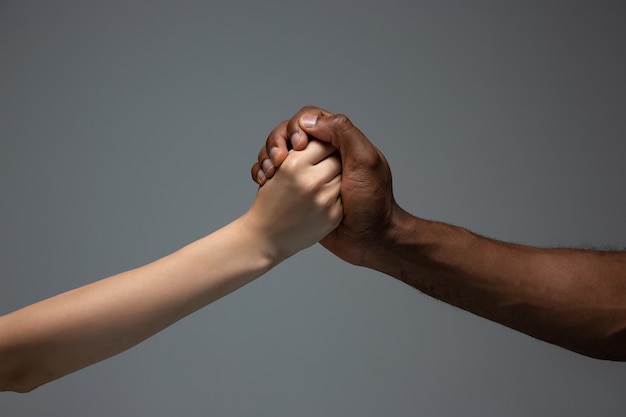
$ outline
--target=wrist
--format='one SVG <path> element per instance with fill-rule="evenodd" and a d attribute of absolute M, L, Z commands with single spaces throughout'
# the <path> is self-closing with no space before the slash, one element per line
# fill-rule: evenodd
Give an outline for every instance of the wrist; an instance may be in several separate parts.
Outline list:
<path fill-rule="evenodd" d="M 402 274 L 404 260 L 403 249 L 409 242 L 413 242 L 413 245 L 417 244 L 417 237 L 421 234 L 417 231 L 423 228 L 423 220 L 411 215 L 399 207 L 395 206 L 386 228 L 380 234 L 376 239 L 370 240 L 366 250 L 366 256 L 364 256 L 362 266 L 380 271 L 386 274 L 399 278 Z"/>
<path fill-rule="evenodd" d="M 456 261 L 453 254 L 462 252 L 472 245 L 473 239 L 477 237 L 465 229 L 439 222 L 426 220 L 412 215 L 397 206 L 390 219 L 389 225 L 378 241 L 374 242 L 368 253 L 366 267 L 378 270 L 406 282 L 415 280 L 427 273 L 429 269 L 441 267 L 453 268 Z"/>
<path fill-rule="evenodd" d="M 259 264 L 267 271 L 280 263 L 291 255 L 277 242 L 277 239 L 273 239 L 269 231 L 264 230 L 263 223 L 256 219 L 254 213 L 248 212 L 234 222 L 246 244 L 249 248 L 251 255 L 258 260 Z"/>

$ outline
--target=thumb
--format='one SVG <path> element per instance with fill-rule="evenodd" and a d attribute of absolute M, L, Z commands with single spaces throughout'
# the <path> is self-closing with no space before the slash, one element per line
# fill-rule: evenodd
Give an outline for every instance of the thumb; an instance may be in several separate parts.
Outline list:
<path fill-rule="evenodd" d="M 309 135 L 319 140 L 331 143 L 334 147 L 338 149 L 342 158 L 344 165 L 354 163 L 358 165 L 366 164 L 373 158 L 378 158 L 380 154 L 376 148 L 368 139 L 351 121 L 348 117 L 342 114 L 318 115 L 320 114 L 305 113 L 298 120 L 300 128 Z"/>

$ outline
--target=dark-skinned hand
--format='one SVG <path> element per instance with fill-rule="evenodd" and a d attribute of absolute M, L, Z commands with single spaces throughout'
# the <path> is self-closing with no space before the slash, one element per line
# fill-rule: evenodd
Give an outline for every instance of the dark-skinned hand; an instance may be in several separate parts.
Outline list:
<path fill-rule="evenodd" d="M 342 174 L 341 195 L 344 211 L 343 219 L 339 226 L 319 243 L 347 262 L 358 265 L 366 265 L 369 249 L 386 241 L 397 216 L 401 216 L 403 212 L 396 203 L 393 196 L 391 171 L 386 160 L 382 154 L 368 139 L 345 115 L 332 113 L 317 107 L 305 106 L 289 120 L 282 122 L 269 135 L 264 146 L 258 154 L 258 162 L 253 165 L 251 172 L 253 180 L 261 185 L 270 180 L 292 149 L 296 152 L 305 148 L 310 140 L 318 140 L 330 143 L 338 150 L 342 163 Z"/>

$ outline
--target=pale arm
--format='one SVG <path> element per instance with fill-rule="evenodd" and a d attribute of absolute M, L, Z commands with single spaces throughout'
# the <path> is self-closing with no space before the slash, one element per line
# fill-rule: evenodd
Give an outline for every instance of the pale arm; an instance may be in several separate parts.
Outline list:
<path fill-rule="evenodd" d="M 0 333 L 2 337 L 0 344 L 2 390 L 29 391 L 41 384 L 116 354 L 133 346 L 185 316 L 256 278 L 271 267 L 273 261 L 261 252 L 241 230 L 241 219 L 172 254 L 143 267 L 116 275 L 29 306 L 0 318 Z"/>
<path fill-rule="evenodd" d="M 142 267 L 113 276 L 26 307 L 0 318 L 0 390 L 27 392 L 47 382 L 126 350 L 182 318 L 253 280 L 287 257 L 313 244 L 334 228 L 341 219 L 342 209 L 339 197 L 340 177 L 340 163 L 335 156 L 327 158 L 334 151 L 332 147 L 318 143 L 310 150 L 294 153 L 276 176 L 277 183 L 270 188 L 260 190 L 251 208 L 245 215 L 219 230 L 163 258 Z"/>

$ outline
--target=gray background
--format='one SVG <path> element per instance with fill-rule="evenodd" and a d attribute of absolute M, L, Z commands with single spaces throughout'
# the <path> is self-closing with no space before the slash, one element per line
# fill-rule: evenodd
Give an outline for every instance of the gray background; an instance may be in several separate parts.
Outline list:
<path fill-rule="evenodd" d="M 626 247 L 624 142 L 626 130 L 626 8 L 624 2 L 315 1 L 105 1 L 0 1 L 0 314 L 153 260 L 224 225 L 246 211 L 256 192 L 248 171 L 269 130 L 307 103 L 348 114 L 386 155 L 393 169 L 397 201 L 407 210 L 423 217 L 449 222 L 498 239 L 541 246 Z M 626 405 L 626 365 L 589 359 L 538 341 L 433 300 L 385 275 L 344 264 L 318 245 L 291 258 L 249 286 L 205 308 L 131 350 L 24 395 L 0 393 L 0 416 L 526 416 L 530 415 L 623 416 Z"/>

